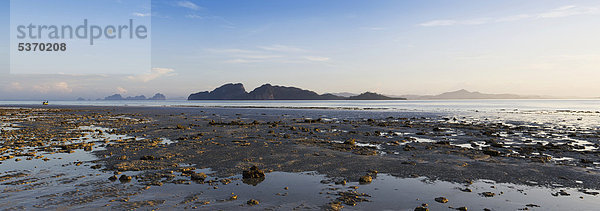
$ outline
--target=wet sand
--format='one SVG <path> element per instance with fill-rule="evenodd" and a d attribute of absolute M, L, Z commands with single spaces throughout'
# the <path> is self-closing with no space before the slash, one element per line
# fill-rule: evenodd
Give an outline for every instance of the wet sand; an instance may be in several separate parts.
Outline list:
<path fill-rule="evenodd" d="M 1 128 L 0 185 L 3 190 L 0 206 L 7 209 L 58 208 L 169 209 L 197 208 L 202 209 L 290 209 L 297 208 L 320 209 L 388 209 L 413 210 L 419 207 L 437 210 L 444 208 L 477 210 L 532 209 L 566 209 L 593 210 L 598 204 L 597 199 L 600 187 L 598 148 L 599 128 L 567 125 L 550 125 L 537 122 L 477 119 L 467 116 L 425 113 L 318 109 L 148 107 L 16 106 L 0 110 Z M 254 166 L 264 173 L 246 177 L 243 173 Z M 598 115 L 573 113 L 574 118 Z"/>

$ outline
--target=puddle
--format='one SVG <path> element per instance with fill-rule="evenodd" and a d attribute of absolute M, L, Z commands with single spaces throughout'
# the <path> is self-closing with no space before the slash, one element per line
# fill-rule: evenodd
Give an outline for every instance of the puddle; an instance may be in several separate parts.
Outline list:
<path fill-rule="evenodd" d="M 600 206 L 600 202 L 595 194 L 596 190 L 581 190 L 557 187 L 551 188 L 499 183 L 488 180 L 480 180 L 468 185 L 439 181 L 431 181 L 425 178 L 399 178 L 385 174 L 380 174 L 369 184 L 363 185 L 353 182 L 344 185 L 331 183 L 322 183 L 330 180 L 326 176 L 311 172 L 297 173 L 273 172 L 267 174 L 263 181 L 255 185 L 244 183 L 240 175 L 227 178 L 232 180 L 226 185 L 218 182 L 209 184 L 177 184 L 167 183 L 162 186 L 153 186 L 142 194 L 131 197 L 129 201 L 139 201 L 158 200 L 165 202 L 156 208 L 173 209 L 200 208 L 213 210 L 222 209 L 226 210 L 247 207 L 246 202 L 251 199 L 258 200 L 260 204 L 252 207 L 258 209 L 275 209 L 280 210 L 303 209 L 319 209 L 339 197 L 339 192 L 353 190 L 368 195 L 364 197 L 369 202 L 361 202 L 354 206 L 344 205 L 346 210 L 411 210 L 426 203 L 431 210 L 445 210 L 451 207 L 455 208 L 466 207 L 470 210 L 481 210 L 485 208 L 493 210 L 515 210 L 527 208 L 531 210 L 593 210 Z M 434 200 L 438 197 L 444 197 L 448 199 L 449 203 L 439 203 Z M 222 178 L 209 177 L 205 180 L 213 180 L 217 181 Z M 210 170 L 205 169 L 200 171 L 210 174 Z M 237 200 L 231 200 L 231 196 L 236 196 Z"/>
<path fill-rule="evenodd" d="M 159 140 L 161 140 L 160 144 L 169 145 L 175 143 L 176 143 L 176 142 L 166 138 L 162 138 Z"/>
<path fill-rule="evenodd" d="M 0 126 L 0 134 L 3 130 L 4 131 L 19 130 L 19 125 L 15 124 L 7 123 L 1 123 Z"/>
<path fill-rule="evenodd" d="M 374 148 L 378 150 L 382 150 L 381 144 L 377 144 L 365 143 L 360 143 L 356 142 L 355 145 L 361 147 L 369 147 Z"/>
<path fill-rule="evenodd" d="M 0 165 L 0 189 L 2 193 L 0 200 L 0 207 L 7 208 L 22 209 L 56 207 L 101 206 L 93 203 L 98 199 L 115 195 L 107 192 L 117 191 L 128 192 L 125 187 L 116 187 L 108 182 L 107 178 L 113 174 L 100 171 L 101 166 L 93 162 L 98 159 L 92 152 L 105 149 L 99 144 L 95 144 L 88 149 L 75 149 L 68 153 L 57 153 L 32 147 L 21 148 L 22 152 L 31 156 L 17 156 L 3 161 Z M 86 126 L 75 129 L 84 133 L 82 137 L 69 139 L 61 144 L 84 143 L 103 143 L 120 139 L 127 138 L 126 136 L 108 134 L 109 129 L 92 126 Z M 8 150 L 4 155 L 12 153 Z"/>

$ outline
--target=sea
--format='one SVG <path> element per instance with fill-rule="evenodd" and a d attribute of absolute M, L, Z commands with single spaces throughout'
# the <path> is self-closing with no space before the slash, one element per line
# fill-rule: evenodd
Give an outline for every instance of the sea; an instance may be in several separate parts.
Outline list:
<path fill-rule="evenodd" d="M 570 126 L 594 130 L 600 129 L 600 99 L 476 99 L 474 100 L 356 100 L 352 101 L 346 100 L 259 100 L 255 101 L 239 100 L 235 101 L 225 100 L 204 100 L 198 101 L 176 100 L 153 101 L 149 100 L 93 101 L 50 101 L 48 106 L 106 106 L 129 107 L 176 107 L 199 108 L 226 108 L 249 109 L 290 110 L 301 115 L 312 113 L 324 116 L 328 114 L 339 114 L 343 112 L 344 116 L 353 115 L 363 118 L 384 118 L 388 116 L 397 114 L 405 117 L 420 116 L 466 117 L 474 121 L 500 122 L 517 121 L 537 124 Z M 0 101 L 0 106 L 31 105 L 42 105 L 42 101 Z"/>
<path fill-rule="evenodd" d="M 158 101 L 143 100 L 103 101 L 49 101 L 50 105 L 87 106 L 136 106 L 159 107 L 254 107 L 283 108 L 342 109 L 375 110 L 402 111 L 441 112 L 447 112 L 478 111 L 487 112 L 512 110 L 525 111 L 583 111 L 592 112 L 600 111 L 600 99 L 495 99 L 491 100 L 362 100 L 358 101 L 334 100 L 272 100 L 250 101 L 209 100 L 205 101 L 170 100 Z M 41 105 L 42 101 L 0 101 L 0 105 Z"/>

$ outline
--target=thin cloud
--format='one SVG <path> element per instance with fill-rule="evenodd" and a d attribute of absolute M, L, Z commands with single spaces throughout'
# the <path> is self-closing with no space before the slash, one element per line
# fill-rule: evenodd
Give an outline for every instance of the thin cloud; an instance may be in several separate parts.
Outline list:
<path fill-rule="evenodd" d="M 229 54 L 248 54 L 257 53 L 260 51 L 241 49 L 234 48 L 230 48 L 218 49 L 213 48 L 209 49 L 204 49 L 207 51 L 212 53 Z"/>
<path fill-rule="evenodd" d="M 33 86 L 33 90 L 42 93 L 56 93 L 54 92 L 63 93 L 71 93 L 73 90 L 69 85 L 67 82 L 56 82 L 58 83 L 41 84 Z"/>
<path fill-rule="evenodd" d="M 304 58 L 310 61 L 319 62 L 323 62 L 328 61 L 331 59 L 327 57 L 311 56 L 305 56 Z"/>
<path fill-rule="evenodd" d="M 128 90 L 122 87 L 117 87 L 116 89 L 119 94 L 124 94 L 128 92 Z"/>
<path fill-rule="evenodd" d="M 284 45 L 275 44 L 275 45 L 258 46 L 254 49 L 239 49 L 235 48 L 215 49 L 204 49 L 208 52 L 221 55 L 220 56 L 225 58 L 224 62 L 234 64 L 261 63 L 288 63 L 325 62 L 331 59 L 327 57 L 317 56 L 302 56 L 309 51 L 302 48 Z"/>
<path fill-rule="evenodd" d="M 246 63 L 255 63 L 262 62 L 262 60 L 258 60 L 242 59 L 233 59 L 229 60 L 226 60 L 225 63 L 241 64 Z"/>
<path fill-rule="evenodd" d="M 151 72 L 150 73 L 137 75 L 131 76 L 129 76 L 126 78 L 133 81 L 148 82 L 164 76 L 171 76 L 175 75 L 174 71 L 173 69 L 165 68 L 152 68 Z"/>
<path fill-rule="evenodd" d="M 281 45 L 272 45 L 268 46 L 259 46 L 258 48 L 268 51 L 287 52 L 291 53 L 296 52 L 305 52 L 306 50 L 304 49 L 291 46 Z"/>
<path fill-rule="evenodd" d="M 499 22 L 509 22 L 522 20 L 527 19 L 533 17 L 532 15 L 528 14 L 521 14 L 519 15 L 515 15 L 499 18 L 494 21 Z"/>
<path fill-rule="evenodd" d="M 178 3 L 177 1 L 177 6 L 186 8 L 194 10 L 200 10 L 201 8 L 201 7 L 194 3 L 189 1 L 179 1 Z"/>
<path fill-rule="evenodd" d="M 555 9 L 548 12 L 538 14 L 536 18 L 558 18 L 579 15 L 598 13 L 599 12 L 599 8 L 593 7 L 580 7 L 573 5 L 568 5 L 570 6 L 565 6 L 558 8 Z"/>
<path fill-rule="evenodd" d="M 184 16 L 187 18 L 196 19 L 203 19 L 203 17 L 199 15 L 191 14 L 189 15 Z"/>
<path fill-rule="evenodd" d="M 487 23 L 492 19 L 488 18 L 478 18 L 480 19 L 462 20 L 435 20 L 419 24 L 419 25 L 427 27 L 438 26 L 443 26 L 462 25 L 479 25 Z"/>
<path fill-rule="evenodd" d="M 280 58 L 284 56 L 280 55 L 272 55 L 264 54 L 266 55 L 257 54 L 255 55 L 239 55 L 239 57 L 250 59 L 267 59 Z"/>
<path fill-rule="evenodd" d="M 135 12 L 134 14 L 133 12 L 133 16 L 140 17 L 148 17 L 152 15 L 149 13 L 143 13 Z"/>
<path fill-rule="evenodd" d="M 13 82 L 11 83 L 10 84 L 9 89 L 11 90 L 18 91 L 22 91 L 24 89 L 22 84 L 18 82 Z"/>
<path fill-rule="evenodd" d="M 450 26 L 461 25 L 478 25 L 491 23 L 498 22 L 508 22 L 532 19 L 560 18 L 574 16 L 579 15 L 600 14 L 600 8 L 596 7 L 584 7 L 572 5 L 568 5 L 550 10 L 545 12 L 532 14 L 526 14 L 512 15 L 503 17 L 495 18 L 480 18 L 463 20 L 445 19 L 435 20 L 424 22 L 417 25 L 425 27 Z"/>
<path fill-rule="evenodd" d="M 220 16 L 204 16 L 196 14 L 189 14 L 184 16 L 189 19 L 195 19 L 205 21 L 211 21 L 222 24 L 221 25 L 221 27 L 228 28 L 235 28 L 235 24 Z"/>

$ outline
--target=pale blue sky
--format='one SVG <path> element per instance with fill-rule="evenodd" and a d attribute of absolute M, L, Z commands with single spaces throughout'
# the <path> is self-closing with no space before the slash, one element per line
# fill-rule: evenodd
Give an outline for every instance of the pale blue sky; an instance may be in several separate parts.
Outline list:
<path fill-rule="evenodd" d="M 122 76 L 28 76 L 18 75 L 6 76 L 1 98 L 15 98 L 14 92 L 33 98 L 41 96 L 96 98 L 119 92 L 127 95 L 152 94 L 160 91 L 170 97 L 184 97 L 193 92 L 207 90 L 228 82 L 243 82 L 249 90 L 265 83 L 296 86 L 321 92 L 353 92 L 374 91 L 386 94 L 435 94 L 464 88 L 470 90 L 491 93 L 506 93 L 593 97 L 600 96 L 600 86 L 597 82 L 600 77 L 600 35 L 600 1 L 554 1 L 550 0 L 524 1 L 499 0 L 495 1 L 395 1 L 301 0 L 295 1 L 261 0 L 224 0 L 220 1 L 202 0 L 164 1 L 152 0 L 152 14 L 132 10 L 131 14 L 152 17 L 152 70 L 145 74 Z"/>

